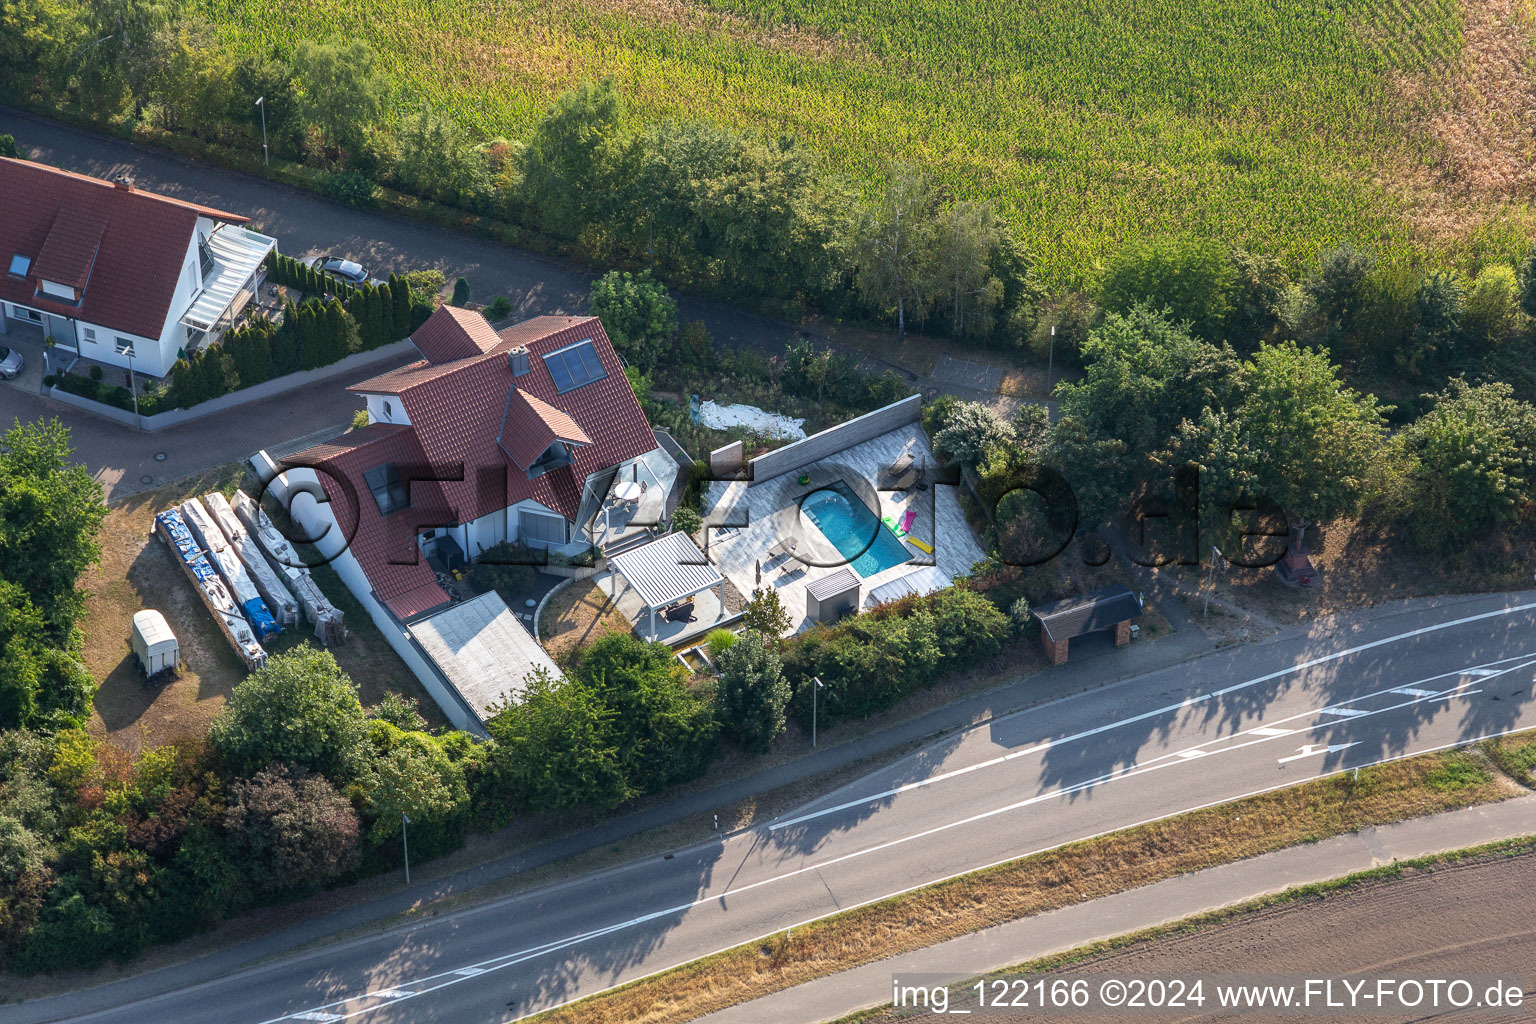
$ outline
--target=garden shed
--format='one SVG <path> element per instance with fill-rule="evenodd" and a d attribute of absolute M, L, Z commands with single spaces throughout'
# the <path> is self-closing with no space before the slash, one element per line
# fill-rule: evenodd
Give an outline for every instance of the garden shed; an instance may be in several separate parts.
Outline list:
<path fill-rule="evenodd" d="M 832 622 L 858 610 L 862 579 L 846 564 L 837 570 L 806 585 L 807 616 L 810 622 Z"/>
<path fill-rule="evenodd" d="M 1123 646 L 1131 640 L 1130 620 L 1142 614 L 1142 604 L 1136 594 L 1122 584 L 1112 584 L 1090 593 L 1071 597 L 1035 608 L 1034 615 L 1041 625 L 1041 642 L 1047 656 L 1053 664 L 1063 664 L 1067 661 L 1069 642 L 1073 638 L 1101 630 L 1113 630 L 1115 646 Z"/>
<path fill-rule="evenodd" d="M 145 609 L 135 613 L 132 618 L 131 647 L 146 677 L 152 677 L 163 671 L 179 669 L 179 643 L 163 615 L 157 610 Z"/>

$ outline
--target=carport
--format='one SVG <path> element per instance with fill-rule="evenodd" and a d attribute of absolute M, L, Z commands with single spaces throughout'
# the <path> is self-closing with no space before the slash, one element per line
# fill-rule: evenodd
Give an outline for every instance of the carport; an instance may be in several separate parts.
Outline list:
<path fill-rule="evenodd" d="M 610 558 L 610 568 L 624 580 L 639 598 L 649 619 L 648 639 L 657 638 L 656 614 L 659 609 L 671 621 L 686 620 L 692 613 L 690 597 L 718 587 L 720 616 L 725 614 L 725 580 L 689 536 L 681 532 L 675 532 Z"/>
<path fill-rule="evenodd" d="M 1091 593 L 1068 598 L 1036 608 L 1033 613 L 1041 626 L 1041 642 L 1047 656 L 1054 665 L 1067 662 L 1070 639 L 1101 630 L 1113 630 L 1115 646 L 1123 646 L 1130 641 L 1130 620 L 1142 614 L 1142 603 L 1130 589 L 1120 584 L 1112 584 Z"/>

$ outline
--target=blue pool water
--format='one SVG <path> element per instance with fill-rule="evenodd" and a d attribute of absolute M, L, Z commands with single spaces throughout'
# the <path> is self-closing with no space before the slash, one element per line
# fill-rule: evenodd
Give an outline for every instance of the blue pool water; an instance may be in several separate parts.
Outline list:
<path fill-rule="evenodd" d="M 813 492 L 801 503 L 801 510 L 845 558 L 860 577 L 868 578 L 886 569 L 906 562 L 913 556 L 889 528 L 884 526 L 844 482 L 840 481 L 830 486 Z"/>

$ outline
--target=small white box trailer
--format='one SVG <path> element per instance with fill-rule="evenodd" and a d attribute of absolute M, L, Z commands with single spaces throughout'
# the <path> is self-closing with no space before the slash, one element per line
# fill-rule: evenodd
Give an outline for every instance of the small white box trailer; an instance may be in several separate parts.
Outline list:
<path fill-rule="evenodd" d="M 131 646 L 141 669 L 147 679 L 153 679 L 165 672 L 174 673 L 180 666 L 178 641 L 162 614 L 158 610 L 146 609 L 135 613 L 132 618 Z"/>

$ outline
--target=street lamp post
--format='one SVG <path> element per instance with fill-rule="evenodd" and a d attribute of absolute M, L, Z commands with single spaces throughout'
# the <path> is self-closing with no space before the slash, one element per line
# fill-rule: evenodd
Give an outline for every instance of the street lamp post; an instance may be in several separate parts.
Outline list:
<path fill-rule="evenodd" d="M 270 164 L 265 117 L 264 95 L 254 103 L 261 111 L 261 116 L 263 135 L 264 164 L 269 170 Z"/>
<path fill-rule="evenodd" d="M 129 388 L 132 398 L 136 430 L 142 430 L 142 426 L 137 399 L 136 385 L 132 362 L 133 346 L 129 344 L 118 349 L 119 353 L 126 356 L 128 363 L 128 380 Z"/>
<path fill-rule="evenodd" d="M 1048 356 L 1047 397 L 1049 397 L 1051 386 L 1051 379 L 1053 375 L 1054 341 L 1056 334 L 1056 327 L 1054 324 L 1051 328 Z"/>
<path fill-rule="evenodd" d="M 825 684 L 817 677 L 813 677 L 813 748 L 817 747 L 817 720 L 818 700 L 819 690 L 823 688 Z"/>
<path fill-rule="evenodd" d="M 405 873 L 405 879 L 408 886 L 410 884 L 409 859 L 407 828 L 410 822 L 407 814 L 402 811 L 402 841 L 404 853 Z"/>

